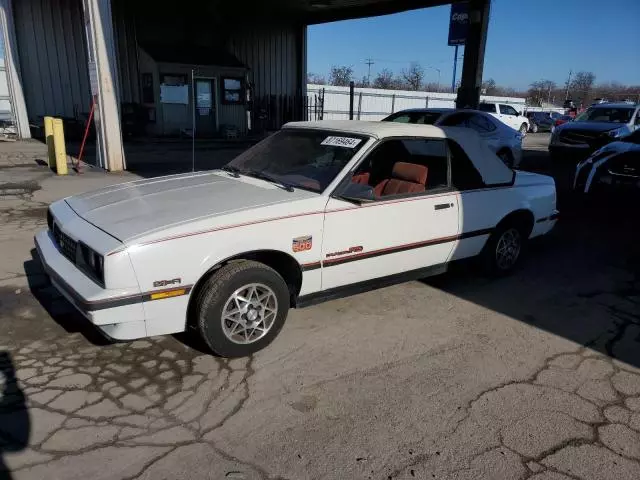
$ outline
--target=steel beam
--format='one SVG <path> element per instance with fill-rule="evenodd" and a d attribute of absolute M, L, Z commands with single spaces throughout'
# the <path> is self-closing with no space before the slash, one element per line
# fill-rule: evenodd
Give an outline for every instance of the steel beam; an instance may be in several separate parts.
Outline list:
<path fill-rule="evenodd" d="M 463 68 L 461 79 L 461 83 L 458 93 L 456 103 L 457 108 L 477 108 L 479 103 L 482 82 L 484 58 L 489 18 L 490 4 L 490 0 L 469 0 L 469 24 L 467 38 L 465 44 Z"/>
<path fill-rule="evenodd" d="M 83 0 L 83 7 L 86 29 L 89 63 L 88 67 L 93 99 L 96 105 L 94 119 L 96 128 L 97 140 L 96 144 L 98 161 L 99 165 L 110 171 L 120 171 L 125 168 L 118 98 L 118 76 L 111 7 L 111 0 Z"/>

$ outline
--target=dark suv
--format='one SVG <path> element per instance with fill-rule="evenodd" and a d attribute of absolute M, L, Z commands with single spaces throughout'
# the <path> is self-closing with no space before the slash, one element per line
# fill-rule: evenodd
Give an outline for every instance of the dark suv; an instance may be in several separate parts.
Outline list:
<path fill-rule="evenodd" d="M 553 132 L 549 146 L 549 152 L 553 158 L 564 156 L 579 156 L 584 158 L 599 148 L 640 128 L 640 106 L 630 103 L 602 103 L 590 107 L 572 121 L 556 127 Z"/>

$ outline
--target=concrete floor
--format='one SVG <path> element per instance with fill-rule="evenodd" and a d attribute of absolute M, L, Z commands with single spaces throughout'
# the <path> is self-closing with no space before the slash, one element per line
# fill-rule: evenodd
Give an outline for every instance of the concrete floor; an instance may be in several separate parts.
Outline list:
<path fill-rule="evenodd" d="M 551 165 L 545 152 L 548 135 L 528 135 L 525 168 L 553 173 L 559 183 L 561 220 L 550 238 L 532 244 L 526 261 L 515 275 L 497 280 L 484 278 L 468 265 L 460 265 L 444 276 L 408 283 L 292 312 L 281 334 L 270 347 L 249 359 L 223 360 L 208 355 L 194 339 L 183 335 L 110 345 L 101 340 L 47 283 L 33 257 L 32 233 L 45 226 L 44 214 L 50 200 L 133 177 L 88 172 L 84 177 L 56 178 L 31 163 L 40 153 L 32 146 L 0 151 L 0 252 L 0 472 L 12 479 L 330 479 L 578 479 L 619 480 L 640 478 L 640 238 L 636 206 L 620 200 L 588 202 L 567 193 L 571 164 Z"/>

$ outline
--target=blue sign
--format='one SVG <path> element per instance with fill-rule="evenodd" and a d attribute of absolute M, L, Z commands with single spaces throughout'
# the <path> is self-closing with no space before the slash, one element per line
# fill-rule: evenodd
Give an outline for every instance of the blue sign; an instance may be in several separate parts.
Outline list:
<path fill-rule="evenodd" d="M 450 23 L 448 41 L 448 46 L 464 45 L 466 40 L 469 22 L 468 2 L 460 2 L 451 4 Z"/>

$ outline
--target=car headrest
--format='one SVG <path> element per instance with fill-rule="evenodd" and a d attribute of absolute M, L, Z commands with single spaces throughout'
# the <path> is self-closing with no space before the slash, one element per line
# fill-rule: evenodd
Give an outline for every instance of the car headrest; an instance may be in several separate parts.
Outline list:
<path fill-rule="evenodd" d="M 392 175 L 393 178 L 419 184 L 425 185 L 427 179 L 428 169 L 426 166 L 402 162 L 398 162 L 394 164 Z"/>

